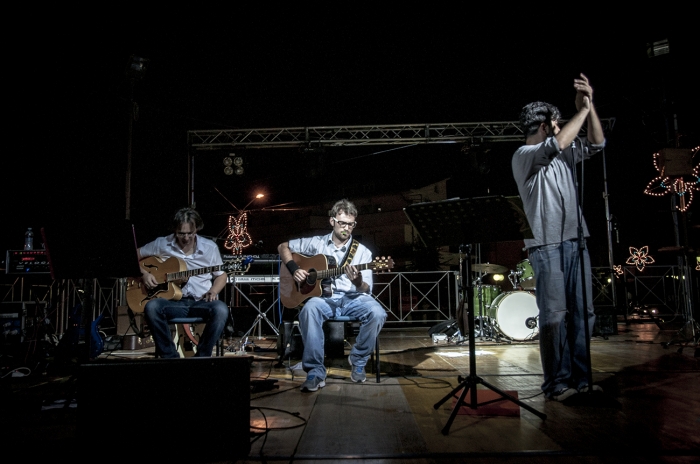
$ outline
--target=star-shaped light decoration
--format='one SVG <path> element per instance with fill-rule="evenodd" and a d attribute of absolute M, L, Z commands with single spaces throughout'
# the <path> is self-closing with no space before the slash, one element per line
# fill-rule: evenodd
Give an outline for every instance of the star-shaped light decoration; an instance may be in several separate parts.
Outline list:
<path fill-rule="evenodd" d="M 616 276 L 620 276 L 623 274 L 623 270 L 621 265 L 614 265 L 613 267 L 614 273 Z"/>
<path fill-rule="evenodd" d="M 643 271 L 645 266 L 654 263 L 655 261 L 652 257 L 648 255 L 648 246 L 644 246 L 639 249 L 633 247 L 629 247 L 630 256 L 625 262 L 630 265 L 635 265 L 639 271 Z"/>
<path fill-rule="evenodd" d="M 247 212 L 244 211 L 237 217 L 230 215 L 228 222 L 229 234 L 224 244 L 224 247 L 232 251 L 234 255 L 242 255 L 243 248 L 251 245 L 252 239 L 247 230 Z"/>
<path fill-rule="evenodd" d="M 693 191 L 700 191 L 700 163 L 693 168 L 691 174 L 679 175 L 667 175 L 665 157 L 659 152 L 653 154 L 654 160 L 654 165 L 660 175 L 652 180 L 645 189 L 643 193 L 654 196 L 663 196 L 669 194 L 675 194 L 679 196 L 679 204 L 676 209 L 684 213 L 690 206 L 693 199 Z M 692 164 L 692 160 L 700 149 L 700 146 L 691 149 L 687 160 Z"/>

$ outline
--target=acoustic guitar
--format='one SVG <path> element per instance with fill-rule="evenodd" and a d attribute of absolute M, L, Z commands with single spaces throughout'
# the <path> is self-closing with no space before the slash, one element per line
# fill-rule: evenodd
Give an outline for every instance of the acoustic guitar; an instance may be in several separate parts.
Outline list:
<path fill-rule="evenodd" d="M 310 274 L 305 282 L 299 283 L 294 280 L 293 276 L 283 264 L 280 268 L 280 300 L 283 306 L 289 308 L 296 308 L 309 298 L 316 296 L 322 296 L 323 292 L 321 285 L 322 280 L 332 277 L 339 276 L 345 273 L 349 265 L 337 267 L 334 258 L 320 254 L 311 257 L 295 253 L 291 253 L 294 262 Z M 370 269 L 374 271 L 385 271 L 393 268 L 394 262 L 391 257 L 374 258 L 372 263 L 356 264 L 351 264 L 360 271 Z"/>
<path fill-rule="evenodd" d="M 127 277 L 126 298 L 129 308 L 136 313 L 142 313 L 147 303 L 155 298 L 163 298 L 176 301 L 182 299 L 182 292 L 178 282 L 190 277 L 223 270 L 226 274 L 245 273 L 249 267 L 252 257 L 237 257 L 220 265 L 188 270 L 185 261 L 176 257 L 170 257 L 164 261 L 155 256 L 145 258 L 140 261 L 140 265 L 156 277 L 158 285 L 150 289 L 145 286 L 141 277 Z"/>

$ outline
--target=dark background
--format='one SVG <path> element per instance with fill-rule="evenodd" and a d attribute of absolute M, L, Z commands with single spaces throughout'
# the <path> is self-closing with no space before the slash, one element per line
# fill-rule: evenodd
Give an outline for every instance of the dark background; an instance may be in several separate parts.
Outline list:
<path fill-rule="evenodd" d="M 70 12 L 57 12 L 58 22 L 47 12 L 29 22 L 23 35 L 36 40 L 17 40 L 6 52 L 6 118 L 11 128 L 2 185 L 7 207 L 0 243 L 4 249 L 21 249 L 26 228 L 58 224 L 78 239 L 84 230 L 100 236 L 85 247 L 110 246 L 114 238 L 104 221 L 124 218 L 131 87 L 125 72 L 131 54 L 149 59 L 146 75 L 132 86 L 139 117 L 133 122 L 130 214 L 140 245 L 169 232 L 169 219 L 177 209 L 189 203 L 187 131 L 210 129 L 515 121 L 523 105 L 538 99 L 558 105 L 565 119 L 574 113 L 573 79 L 582 71 L 591 79 L 599 116 L 616 120 L 604 154 L 584 164 L 584 211 L 595 238 L 605 247 L 607 222 L 602 192 L 608 186 L 610 211 L 619 226 L 620 247 L 650 245 L 651 250 L 676 244 L 670 197 L 644 196 L 644 187 L 657 175 L 651 155 L 663 147 L 696 147 L 700 142 L 696 97 L 691 84 L 697 59 L 697 36 L 677 23 L 683 12 L 675 11 L 670 20 L 649 13 L 645 21 L 583 21 L 572 15 L 570 21 L 545 20 L 531 10 L 512 26 L 502 19 L 438 7 L 413 14 L 347 11 L 303 11 L 289 7 L 270 7 L 263 13 L 212 11 L 202 15 L 168 12 L 168 17 L 88 13 L 89 21 L 76 21 Z M 439 179 L 450 178 L 448 196 L 462 198 L 492 194 L 517 195 L 509 160 L 518 143 L 497 142 L 489 144 L 437 146 L 341 148 L 303 154 L 297 149 L 245 150 L 244 176 L 224 176 L 221 159 L 233 149 L 198 155 L 195 200 L 205 219 L 204 235 L 218 235 L 226 226 L 226 214 L 246 205 L 259 188 L 268 194 L 257 206 L 301 206 L 338 198 L 343 186 L 370 183 L 386 184 L 387 189 L 419 187 Z M 647 54 L 648 43 L 664 39 L 669 39 L 671 54 L 650 59 Z M 697 229 L 694 203 L 687 216 L 691 238 Z"/>

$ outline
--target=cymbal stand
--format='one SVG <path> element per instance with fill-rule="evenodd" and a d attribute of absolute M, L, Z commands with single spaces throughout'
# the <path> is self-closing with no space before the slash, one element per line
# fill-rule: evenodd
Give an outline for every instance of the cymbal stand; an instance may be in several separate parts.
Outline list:
<path fill-rule="evenodd" d="M 471 391 L 470 400 L 468 406 L 473 409 L 478 409 L 477 396 L 477 385 L 481 384 L 502 396 L 502 397 L 511 401 L 541 418 L 545 420 L 547 416 L 509 394 L 488 383 L 476 375 L 476 354 L 474 337 L 470 335 L 469 340 L 470 364 L 470 373 L 468 377 L 464 378 L 458 376 L 459 384 L 449 393 L 434 405 L 434 409 L 438 409 L 441 405 L 454 396 L 461 390 L 461 393 L 446 424 L 442 430 L 442 435 L 447 435 L 452 424 L 465 400 L 467 393 Z M 471 302 L 467 315 L 468 328 L 469 334 L 474 334 L 473 284 L 467 287 L 462 289 L 463 295 L 463 301 Z M 460 271 L 463 276 L 470 276 L 470 258 L 463 261 L 467 265 L 462 265 Z M 470 245 L 461 245 L 465 250 L 468 257 L 470 250 Z M 463 278 L 462 282 L 467 282 Z"/>

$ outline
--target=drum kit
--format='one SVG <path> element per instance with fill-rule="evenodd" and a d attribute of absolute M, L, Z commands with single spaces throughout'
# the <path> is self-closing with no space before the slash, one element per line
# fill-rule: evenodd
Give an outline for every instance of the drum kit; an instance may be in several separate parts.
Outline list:
<path fill-rule="evenodd" d="M 515 271 L 510 271 L 509 280 L 514 290 L 502 292 L 500 286 L 494 285 L 483 285 L 481 276 L 473 282 L 474 288 L 474 308 L 478 308 L 478 317 L 475 317 L 475 336 L 492 338 L 499 342 L 503 337 L 508 341 L 526 341 L 535 339 L 539 333 L 538 322 L 538 309 L 534 292 L 536 290 L 534 273 L 528 259 L 518 262 Z M 503 266 L 486 263 L 486 264 L 473 264 L 472 269 L 483 274 L 497 274 L 504 273 L 509 270 Z"/>

